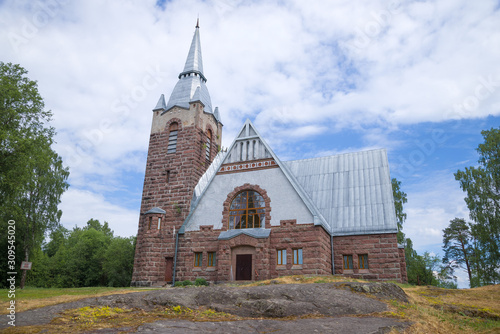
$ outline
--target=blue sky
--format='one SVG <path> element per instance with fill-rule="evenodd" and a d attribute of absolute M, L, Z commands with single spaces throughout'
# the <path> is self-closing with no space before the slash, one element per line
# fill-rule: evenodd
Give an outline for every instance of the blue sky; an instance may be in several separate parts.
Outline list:
<path fill-rule="evenodd" d="M 20 63 L 38 83 L 39 89 L 54 117 L 52 124 L 58 131 L 55 148 L 70 168 L 70 187 L 61 200 L 62 224 L 69 228 L 84 224 L 90 218 L 108 221 L 116 235 L 129 236 L 136 233 L 153 106 L 161 94 L 169 96 L 183 67 L 199 14 L 204 67 L 213 107 L 218 106 L 224 124 L 223 145 L 228 147 L 246 119 L 250 119 L 282 160 L 300 159 L 377 148 L 387 148 L 392 176 L 399 179 L 409 198 L 405 210 L 409 216 L 403 229 L 419 251 L 441 252 L 442 232 L 452 218 L 468 216 L 461 190 L 452 173 L 477 163 L 476 147 L 482 141 L 481 130 L 500 126 L 500 15 L 498 1 L 435 0 L 423 1 L 237 1 L 227 0 L 117 1 L 6 1 L 0 1 L 0 61 Z"/>

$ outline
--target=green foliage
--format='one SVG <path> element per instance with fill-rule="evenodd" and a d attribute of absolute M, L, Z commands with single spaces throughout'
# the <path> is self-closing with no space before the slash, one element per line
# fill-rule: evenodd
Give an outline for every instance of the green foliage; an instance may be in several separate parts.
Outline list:
<path fill-rule="evenodd" d="M 52 115 L 50 111 L 44 111 L 44 102 L 38 91 L 36 82 L 26 77 L 27 71 L 19 65 L 0 62 L 0 231 L 0 246 L 6 245 L 7 229 L 7 222 L 13 219 L 16 223 L 16 260 L 17 266 L 23 260 L 28 261 L 31 251 L 40 246 L 43 241 L 46 232 L 55 229 L 59 224 L 59 220 L 62 213 L 57 207 L 61 196 L 68 186 L 66 181 L 69 175 L 69 170 L 62 165 L 62 160 L 51 147 L 55 133 L 54 128 L 48 125 Z M 0 286 L 5 285 L 5 273 L 8 272 L 5 260 L 0 263 Z"/>
<path fill-rule="evenodd" d="M 403 224 L 407 217 L 406 213 L 404 213 L 403 205 L 407 202 L 407 194 L 401 190 L 401 182 L 396 179 L 397 178 L 392 178 L 391 182 L 392 184 L 393 195 L 396 214 L 397 224 L 398 229 L 397 236 L 397 242 L 403 244 L 405 241 L 405 236 L 402 231 L 403 227 Z"/>
<path fill-rule="evenodd" d="M 135 237 L 126 238 L 116 237 L 112 239 L 104 255 L 103 269 L 108 281 L 108 286 L 112 287 L 129 286 L 131 281 L 134 260 L 135 246 Z"/>
<path fill-rule="evenodd" d="M 414 285 L 431 285 L 449 288 L 456 288 L 456 284 L 453 280 L 453 270 L 450 266 L 446 266 L 441 265 L 442 261 L 438 256 L 432 255 L 428 252 L 424 252 L 421 256 L 413 249 L 412 241 L 408 238 L 406 239 L 405 254 L 407 269 L 408 283 Z"/>
<path fill-rule="evenodd" d="M 184 286 L 183 283 L 184 282 L 178 281 L 174 283 L 174 287 L 183 287 Z"/>
<path fill-rule="evenodd" d="M 500 158 L 500 128 L 492 128 L 481 132 L 485 142 L 478 145 L 479 158 L 477 167 L 468 167 L 463 171 L 459 170 L 454 174 L 462 189 L 466 194 L 465 201 L 470 212 L 470 218 L 475 222 L 470 227 L 473 238 L 474 258 L 473 264 L 475 276 L 470 284 L 478 285 L 493 284 L 500 282 Z"/>
<path fill-rule="evenodd" d="M 205 278 L 196 278 L 195 282 L 195 286 L 207 286 L 209 285 Z"/>
<path fill-rule="evenodd" d="M 190 286 L 194 284 L 190 281 L 190 280 L 186 280 L 182 282 L 183 286 Z"/>
<path fill-rule="evenodd" d="M 50 233 L 51 239 L 45 246 L 43 253 L 40 248 L 34 255 L 33 267 L 28 276 L 28 283 L 33 286 L 40 287 L 60 287 L 64 288 L 73 287 L 102 286 L 129 286 L 132 274 L 135 249 L 135 237 L 125 238 L 113 236 L 113 232 L 109 228 L 108 223 L 101 224 L 98 220 L 90 219 L 84 228 L 75 227 L 71 232 L 61 227 Z"/>

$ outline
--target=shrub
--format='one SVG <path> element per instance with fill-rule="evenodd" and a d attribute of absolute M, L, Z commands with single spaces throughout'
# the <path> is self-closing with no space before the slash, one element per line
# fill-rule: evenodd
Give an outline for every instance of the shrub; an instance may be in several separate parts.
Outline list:
<path fill-rule="evenodd" d="M 180 287 L 184 286 L 183 283 L 184 282 L 177 281 L 176 283 L 175 281 L 174 287 Z"/>
<path fill-rule="evenodd" d="M 190 281 L 190 280 L 186 280 L 182 282 L 183 286 L 190 286 L 194 284 Z"/>
<path fill-rule="evenodd" d="M 207 279 L 201 278 L 196 278 L 195 282 L 195 286 L 207 286 L 209 285 L 207 281 L 205 280 Z"/>

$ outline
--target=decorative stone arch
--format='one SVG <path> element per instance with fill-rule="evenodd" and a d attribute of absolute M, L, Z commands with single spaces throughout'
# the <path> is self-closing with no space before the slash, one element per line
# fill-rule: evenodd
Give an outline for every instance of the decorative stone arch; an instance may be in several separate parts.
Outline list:
<path fill-rule="evenodd" d="M 167 122 L 166 125 L 166 135 L 168 139 L 167 146 L 167 154 L 172 154 L 176 153 L 177 142 L 179 133 L 181 131 L 182 127 L 182 121 L 177 118 L 173 118 Z"/>
<path fill-rule="evenodd" d="M 178 127 L 178 131 L 181 131 L 182 129 L 182 122 L 179 118 L 175 118 L 175 117 L 167 121 L 167 123 L 165 125 L 165 131 L 167 131 L 168 132 L 172 123 L 177 123 Z"/>
<path fill-rule="evenodd" d="M 222 221 L 222 226 L 221 230 L 226 232 L 229 228 L 229 217 L 230 207 L 231 203 L 236 196 L 242 191 L 249 190 L 257 192 L 264 198 L 265 206 L 265 228 L 271 229 L 271 207 L 270 205 L 271 201 L 268 195 L 266 190 L 262 189 L 259 185 L 252 185 L 247 183 L 235 188 L 232 192 L 228 194 L 226 199 L 223 204 Z"/>

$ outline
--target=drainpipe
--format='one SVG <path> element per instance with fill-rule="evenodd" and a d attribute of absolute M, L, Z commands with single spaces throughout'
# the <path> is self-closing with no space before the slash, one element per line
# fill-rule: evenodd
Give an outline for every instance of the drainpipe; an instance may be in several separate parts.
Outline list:
<path fill-rule="evenodd" d="M 178 248 L 179 232 L 177 232 L 176 237 L 175 247 L 174 260 L 173 276 L 172 279 L 172 288 L 175 284 L 176 270 L 176 266 L 177 258 Z"/>
<path fill-rule="evenodd" d="M 333 240 L 333 235 L 331 235 L 331 253 L 332 269 L 332 275 L 335 275 L 334 258 Z M 175 273 L 175 268 L 174 271 Z"/>

